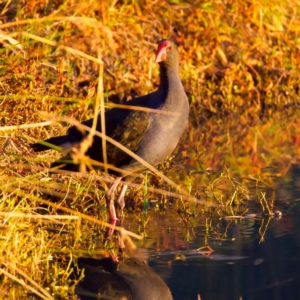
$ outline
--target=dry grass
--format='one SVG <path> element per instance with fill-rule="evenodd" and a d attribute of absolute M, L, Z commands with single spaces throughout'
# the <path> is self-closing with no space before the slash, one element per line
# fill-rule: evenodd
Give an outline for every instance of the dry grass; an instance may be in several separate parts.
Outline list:
<path fill-rule="evenodd" d="M 226 205 L 247 202 L 255 193 L 250 194 L 245 184 L 263 182 L 271 188 L 274 183 L 272 177 L 263 177 L 264 166 L 274 165 L 278 176 L 284 174 L 291 163 L 296 162 L 300 155 L 299 96 L 300 79 L 299 74 L 300 61 L 299 26 L 300 13 L 299 1 L 225 1 L 221 2 L 181 1 L 46 1 L 10 1 L 1 6 L 0 42 L 3 46 L 0 50 L 0 143 L 1 237 L 0 244 L 2 281 L 0 294 L 12 299 L 28 298 L 32 293 L 48 300 L 60 296 L 64 299 L 73 298 L 74 286 L 67 281 L 72 267 L 61 257 L 53 259 L 57 254 L 78 255 L 86 252 L 102 254 L 106 214 L 103 192 L 105 187 L 103 179 L 96 175 L 82 176 L 71 174 L 48 174 L 49 163 L 60 157 L 58 152 L 50 151 L 36 155 L 28 148 L 32 142 L 65 133 L 69 124 L 92 117 L 99 106 L 118 105 L 135 96 L 146 94 L 158 86 L 158 69 L 153 60 L 156 42 L 164 37 L 171 37 L 180 45 L 181 63 L 181 76 L 191 104 L 191 116 L 189 126 L 175 154 L 184 153 L 181 160 L 177 154 L 176 165 L 168 160 L 160 167 L 161 171 L 193 195 L 206 197 L 211 203 Z M 165 195 L 176 196 L 177 189 L 165 184 L 166 179 L 154 174 L 147 183 L 151 186 L 165 190 Z M 145 197 L 141 188 L 134 184 L 129 196 L 138 212 Z M 214 170 L 226 170 L 221 174 L 202 171 L 208 167 Z M 187 211 L 189 206 L 182 197 L 180 203 Z M 150 198 L 153 192 L 150 186 L 146 196 Z M 59 200 L 55 205 L 51 202 L 54 198 Z M 225 214 L 233 214 L 231 207 Z M 223 167 L 228 166 L 233 174 Z"/>

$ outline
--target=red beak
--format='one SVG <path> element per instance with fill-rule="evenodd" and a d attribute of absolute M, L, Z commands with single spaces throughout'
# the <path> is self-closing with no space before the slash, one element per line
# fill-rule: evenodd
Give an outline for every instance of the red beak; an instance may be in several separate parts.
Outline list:
<path fill-rule="evenodd" d="M 158 49 L 156 53 L 155 63 L 156 62 L 158 63 L 166 60 L 167 56 L 166 50 L 169 45 L 170 44 L 166 41 L 164 41 L 158 45 Z"/>

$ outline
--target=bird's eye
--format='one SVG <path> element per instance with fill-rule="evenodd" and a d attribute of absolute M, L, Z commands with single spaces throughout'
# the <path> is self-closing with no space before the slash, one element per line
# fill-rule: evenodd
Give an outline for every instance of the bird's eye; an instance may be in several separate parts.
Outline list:
<path fill-rule="evenodd" d="M 172 50 L 172 46 L 170 46 L 166 49 L 171 50 Z"/>

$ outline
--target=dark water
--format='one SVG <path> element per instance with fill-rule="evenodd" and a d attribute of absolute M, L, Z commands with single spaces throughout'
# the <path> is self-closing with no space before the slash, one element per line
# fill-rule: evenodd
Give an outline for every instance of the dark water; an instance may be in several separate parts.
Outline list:
<path fill-rule="evenodd" d="M 279 180 L 276 188 L 273 193 L 275 208 L 282 212 L 282 217 L 278 218 L 274 217 L 260 216 L 256 218 L 237 220 L 225 220 L 221 218 L 215 218 L 211 221 L 209 229 L 201 222 L 197 222 L 197 218 L 204 218 L 199 215 L 195 217 L 195 228 L 189 228 L 185 226 L 178 215 L 176 208 L 166 212 L 165 216 L 159 215 L 153 216 L 146 228 L 149 239 L 139 246 L 148 251 L 149 264 L 166 282 L 170 288 L 175 300 L 248 299 L 300 299 L 300 168 L 293 165 L 286 177 Z M 197 251 L 198 247 L 203 247 L 207 243 L 214 251 L 209 255 L 204 251 Z"/>

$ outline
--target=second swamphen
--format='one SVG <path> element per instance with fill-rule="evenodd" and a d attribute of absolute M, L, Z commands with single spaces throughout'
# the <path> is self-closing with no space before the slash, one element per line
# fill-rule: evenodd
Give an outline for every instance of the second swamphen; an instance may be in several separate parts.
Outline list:
<path fill-rule="evenodd" d="M 189 105 L 188 100 L 179 76 L 179 53 L 176 45 L 171 39 L 164 39 L 159 42 L 155 61 L 159 63 L 160 71 L 160 84 L 157 90 L 149 94 L 128 101 L 124 106 L 130 106 L 146 108 L 150 108 L 152 111 L 145 111 L 120 108 L 113 108 L 105 112 L 106 135 L 117 141 L 139 156 L 151 165 L 155 165 L 163 161 L 166 157 L 172 153 L 185 129 L 187 123 L 189 112 Z M 122 178 L 131 174 L 137 173 L 145 170 L 144 166 L 129 155 L 111 143 L 107 142 L 107 163 L 118 168 L 118 172 L 110 170 L 109 173 L 118 175 L 107 193 L 107 198 L 111 221 L 117 219 L 114 204 L 114 193 L 118 185 Z M 72 153 L 87 136 L 89 132 L 84 132 L 73 125 L 64 136 L 53 137 L 44 141 L 49 144 L 36 143 L 31 146 L 36 152 L 51 149 L 50 144 L 61 147 L 64 151 L 68 151 L 68 154 L 52 164 L 51 167 L 58 166 L 64 170 L 68 170 L 79 171 L 79 164 L 72 162 Z M 91 159 L 99 162 L 103 162 L 102 140 L 99 136 L 94 136 L 93 141 L 86 153 Z M 127 187 L 124 184 L 116 201 L 121 212 L 124 205 L 124 197 Z M 98 118 L 96 131 L 101 132 L 101 118 L 99 114 Z M 81 123 L 92 128 L 93 119 L 90 119 Z M 157 112 L 153 111 L 154 108 Z"/>

